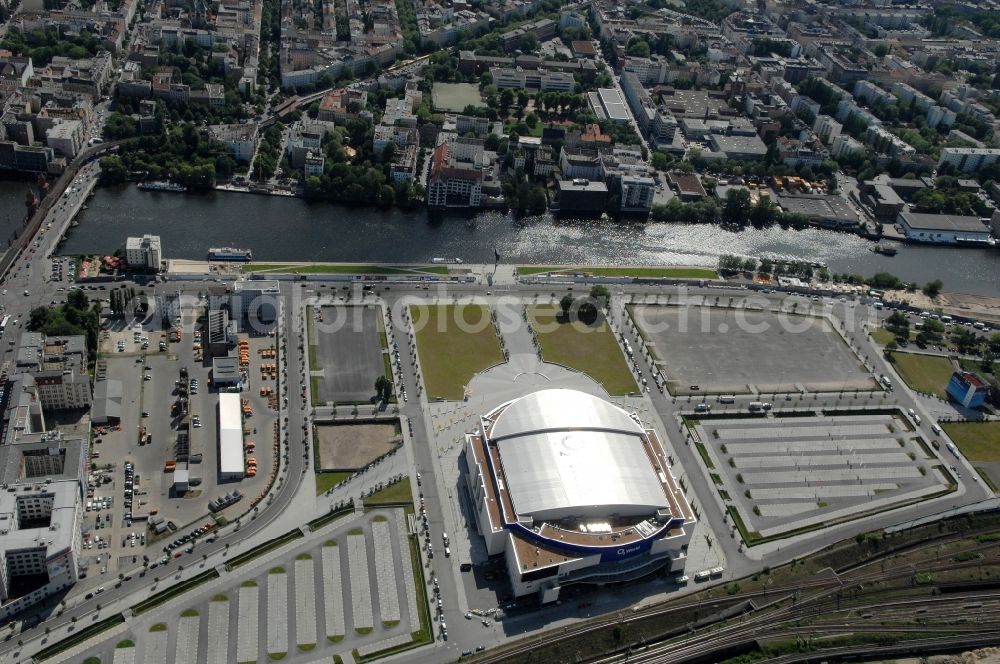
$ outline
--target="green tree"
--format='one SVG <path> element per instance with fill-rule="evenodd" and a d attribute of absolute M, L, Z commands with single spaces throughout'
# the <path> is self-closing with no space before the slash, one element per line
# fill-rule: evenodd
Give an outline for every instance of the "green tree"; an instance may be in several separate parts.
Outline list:
<path fill-rule="evenodd" d="M 646 41 L 638 39 L 633 39 L 629 45 L 627 51 L 628 55 L 641 58 L 648 58 L 650 55 L 650 46 Z"/>
<path fill-rule="evenodd" d="M 577 310 L 577 319 L 582 322 L 588 325 L 595 323 L 599 315 L 599 312 L 596 305 L 590 301 L 582 301 Z"/>
<path fill-rule="evenodd" d="M 547 199 L 545 189 L 539 186 L 536 186 L 531 188 L 527 198 L 527 208 L 533 210 L 544 210 L 547 204 Z"/>
<path fill-rule="evenodd" d="M 569 313 L 574 303 L 574 297 L 570 294 L 565 294 L 560 300 L 559 306 L 564 317 L 568 316 Z"/>
<path fill-rule="evenodd" d="M 777 218 L 778 212 L 776 207 L 769 198 L 760 197 L 750 210 L 749 221 L 754 227 L 763 228 L 772 225 Z"/>
<path fill-rule="evenodd" d="M 724 223 L 731 225 L 746 225 L 750 219 L 751 205 L 751 201 L 749 191 L 743 188 L 736 188 L 728 190 L 722 212 L 722 218 Z"/>
<path fill-rule="evenodd" d="M 672 159 L 667 153 L 660 151 L 654 151 L 651 157 L 651 162 L 654 169 L 660 171 L 664 171 L 668 169 Z"/>
<path fill-rule="evenodd" d="M 941 280 L 935 280 L 926 283 L 923 288 L 923 293 L 930 298 L 936 298 L 940 294 L 943 287 L 943 284 Z"/>
<path fill-rule="evenodd" d="M 591 299 L 595 302 L 603 309 L 607 307 L 610 297 L 610 292 L 608 288 L 601 284 L 596 284 L 591 289 L 589 295 Z"/>
<path fill-rule="evenodd" d="M 960 352 L 966 354 L 970 353 L 979 347 L 981 342 L 977 334 L 971 330 L 960 326 L 951 337 Z"/>
<path fill-rule="evenodd" d="M 894 311 L 887 320 L 885 324 L 886 329 L 899 338 L 908 339 L 910 326 L 909 320 L 906 315 L 899 311 Z"/>

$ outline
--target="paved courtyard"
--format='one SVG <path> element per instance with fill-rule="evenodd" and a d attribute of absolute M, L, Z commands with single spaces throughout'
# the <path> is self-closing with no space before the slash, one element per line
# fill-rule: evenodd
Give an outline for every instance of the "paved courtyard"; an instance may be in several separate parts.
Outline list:
<path fill-rule="evenodd" d="M 767 537 L 834 520 L 841 520 L 884 510 L 945 491 L 954 480 L 926 442 L 900 417 L 887 414 L 725 419 L 703 419 L 692 427 L 696 444 L 701 444 L 713 467 L 708 469 L 712 482 L 718 486 L 725 503 L 738 511 L 749 532 Z"/>
<path fill-rule="evenodd" d="M 381 336 L 382 325 L 380 308 L 372 305 L 325 307 L 313 309 L 312 336 L 310 349 L 316 369 L 311 373 L 319 378 L 316 399 L 320 402 L 366 402 L 375 396 L 374 381 L 385 372 Z"/>
<path fill-rule="evenodd" d="M 824 317 L 766 311 L 704 306 L 673 306 L 635 305 L 631 309 L 633 319 L 647 340 L 672 393 L 711 392 L 745 393 L 754 392 L 831 391 L 874 388 L 874 381 L 840 335 Z"/>
<path fill-rule="evenodd" d="M 309 538 L 309 543 L 275 555 L 266 555 L 203 586 L 196 591 L 129 620 L 127 630 L 120 631 L 86 652 L 104 663 L 132 662 L 229 664 L 256 661 L 331 661 L 336 653 L 348 662 L 353 648 L 362 656 L 410 641 L 412 633 L 421 629 L 408 535 L 409 525 L 403 510 L 379 510 L 342 521 L 333 531 Z"/>

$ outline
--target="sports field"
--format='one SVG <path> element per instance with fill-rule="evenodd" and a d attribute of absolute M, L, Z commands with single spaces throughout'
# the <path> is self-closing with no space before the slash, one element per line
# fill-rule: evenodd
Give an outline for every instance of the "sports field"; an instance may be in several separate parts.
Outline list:
<path fill-rule="evenodd" d="M 637 386 L 627 365 L 622 351 L 609 326 L 603 317 L 591 327 L 579 322 L 559 322 L 557 315 L 559 311 L 557 307 L 542 305 L 529 307 L 529 313 L 541 347 L 543 360 L 558 363 L 585 373 L 598 382 L 612 395 L 621 395 L 637 391 Z"/>
<path fill-rule="evenodd" d="M 467 106 L 483 107 L 483 100 L 477 85 L 468 83 L 447 83 L 435 82 L 432 93 L 433 106 L 437 110 L 460 112 Z"/>
<path fill-rule="evenodd" d="M 416 332 L 417 346 L 424 384 L 428 398 L 432 400 L 439 397 L 450 400 L 462 400 L 465 387 L 475 374 L 504 360 L 490 316 L 490 309 L 481 305 L 438 305 L 427 307 L 411 307 L 410 312 Z"/>

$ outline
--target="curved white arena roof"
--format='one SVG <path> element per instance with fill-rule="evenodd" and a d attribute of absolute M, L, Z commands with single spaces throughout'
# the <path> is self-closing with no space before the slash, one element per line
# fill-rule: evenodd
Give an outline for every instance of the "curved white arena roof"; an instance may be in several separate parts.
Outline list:
<path fill-rule="evenodd" d="M 496 440 L 528 433 L 556 429 L 601 429 L 643 435 L 643 430 L 625 411 L 598 397 L 579 391 L 567 389 L 549 389 L 535 392 L 510 402 L 496 419 L 490 431 L 490 439 Z"/>
<path fill-rule="evenodd" d="M 503 479 L 517 515 L 531 515 L 536 521 L 552 521 L 565 518 L 598 519 L 604 517 L 646 515 L 670 506 L 657 473 L 644 448 L 646 444 L 643 429 L 623 410 L 597 397 L 573 390 L 555 389 L 536 392 L 507 404 L 497 416 L 489 437 L 497 448 L 503 468 Z"/>

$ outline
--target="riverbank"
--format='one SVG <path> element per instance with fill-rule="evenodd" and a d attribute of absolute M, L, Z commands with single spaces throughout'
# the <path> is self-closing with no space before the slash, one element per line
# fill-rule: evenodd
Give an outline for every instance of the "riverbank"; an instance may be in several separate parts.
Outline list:
<path fill-rule="evenodd" d="M 871 242 L 856 235 L 817 229 L 792 230 L 778 227 L 734 230 L 716 226 L 658 222 L 627 222 L 557 219 L 549 215 L 518 217 L 491 211 L 461 218 L 429 216 L 426 211 L 351 206 L 279 196 L 239 196 L 223 190 L 194 195 L 140 191 L 135 186 L 99 187 L 60 251 L 65 254 L 108 254 L 123 246 L 126 236 L 148 233 L 160 235 L 165 255 L 198 261 L 205 260 L 209 246 L 236 246 L 251 249 L 257 261 L 271 263 L 321 263 L 413 265 L 430 264 L 435 256 L 458 257 L 467 263 L 492 264 L 498 250 L 502 263 L 544 266 L 633 266 L 717 268 L 720 254 L 825 264 L 832 273 L 851 273 L 869 276 L 882 271 L 919 284 L 941 278 L 947 291 L 983 295 L 1000 294 L 1000 254 L 996 250 L 900 245 L 894 258 L 873 252 Z"/>

